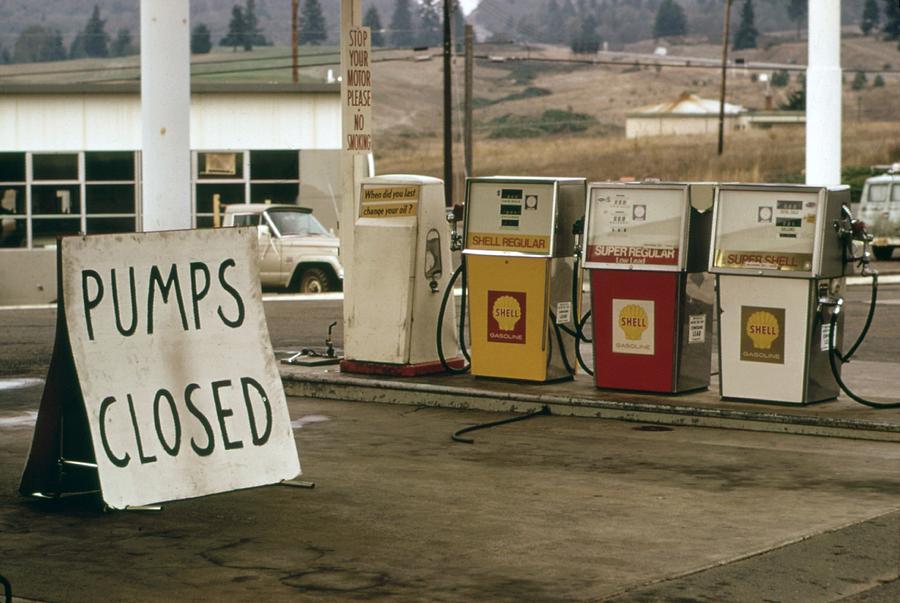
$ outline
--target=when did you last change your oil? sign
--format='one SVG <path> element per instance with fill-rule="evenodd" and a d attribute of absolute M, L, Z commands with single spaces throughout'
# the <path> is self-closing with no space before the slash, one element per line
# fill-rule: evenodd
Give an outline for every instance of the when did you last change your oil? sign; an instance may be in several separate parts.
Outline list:
<path fill-rule="evenodd" d="M 300 467 L 284 393 L 269 340 L 258 279 L 256 229 L 222 229 L 68 237 L 61 239 L 58 250 L 59 300 L 56 341 L 30 453 L 20 488 L 22 494 L 59 494 L 98 489 L 105 504 L 113 510 L 281 482 L 299 475 Z"/>

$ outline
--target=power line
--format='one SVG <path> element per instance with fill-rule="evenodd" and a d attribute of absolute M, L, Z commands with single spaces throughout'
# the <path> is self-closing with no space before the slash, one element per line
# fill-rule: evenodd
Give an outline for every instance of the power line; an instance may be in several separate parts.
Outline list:
<path fill-rule="evenodd" d="M 480 61 L 486 61 L 497 64 L 521 64 L 525 63 L 548 64 L 568 64 L 584 66 L 609 66 L 625 68 L 639 67 L 675 69 L 702 69 L 713 70 L 720 69 L 721 65 L 701 63 L 692 63 L 690 59 L 684 59 L 684 64 L 680 63 L 634 60 L 628 59 L 618 60 L 587 58 L 582 59 L 504 56 L 499 61 L 495 55 L 477 54 L 474 58 Z M 96 67 L 75 69 L 21 72 L 0 75 L 0 80 L 52 75 L 71 75 L 117 71 L 140 70 L 140 64 L 126 66 Z M 290 60 L 290 55 L 275 55 L 267 57 L 250 57 L 197 62 L 191 64 L 191 68 L 199 68 L 205 65 L 224 65 L 238 63 Z M 196 77 L 237 74 L 258 71 L 270 71 L 290 68 L 290 63 L 265 66 L 257 66 L 238 69 L 214 71 L 195 71 L 191 74 Z M 778 65 L 780 66 L 729 63 L 729 68 L 757 72 L 773 72 L 777 71 L 806 72 L 806 65 Z M 385 57 L 374 59 L 373 63 L 402 61 L 409 62 L 418 62 L 425 58 L 429 59 L 440 58 L 439 53 L 404 56 Z M 899 75 L 900 70 L 876 69 L 850 69 L 846 71 L 860 71 L 867 74 L 884 74 Z M 100 83 L 136 80 L 140 77 L 118 77 L 90 80 L 83 83 Z M 339 60 L 301 64 L 301 68 L 338 65 Z M 339 56 L 339 50 L 317 53 L 300 55 L 301 59 L 310 57 Z M 416 51 L 416 48 L 380 48 L 372 50 L 382 53 L 391 52 Z"/>

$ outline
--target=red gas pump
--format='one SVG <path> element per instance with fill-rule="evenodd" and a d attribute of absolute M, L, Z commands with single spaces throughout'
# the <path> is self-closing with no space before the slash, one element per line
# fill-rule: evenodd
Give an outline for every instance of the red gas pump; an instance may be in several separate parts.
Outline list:
<path fill-rule="evenodd" d="M 710 380 L 712 311 L 715 295 L 713 280 L 706 272 L 714 191 L 713 184 L 655 183 L 592 183 L 588 190 L 585 233 L 586 249 L 584 267 L 590 270 L 595 376 L 599 388 L 674 393 L 707 388 Z"/>

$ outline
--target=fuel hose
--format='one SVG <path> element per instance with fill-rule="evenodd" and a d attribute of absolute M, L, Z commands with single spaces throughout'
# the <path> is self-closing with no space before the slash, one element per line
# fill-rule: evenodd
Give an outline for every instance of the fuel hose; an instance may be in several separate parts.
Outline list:
<path fill-rule="evenodd" d="M 590 309 L 585 315 L 578 319 L 576 314 L 575 326 L 574 330 L 570 329 L 564 325 L 559 325 L 559 328 L 575 339 L 575 352 L 577 361 L 586 374 L 590 375 L 594 374 L 593 370 L 588 366 L 581 352 L 581 342 L 591 343 L 592 340 L 584 336 L 584 326 L 591 315 Z M 580 289 L 578 276 L 580 263 L 578 254 L 576 254 L 573 267 L 572 292 L 572 300 L 573 312 L 577 312 L 579 305 Z"/>
<path fill-rule="evenodd" d="M 878 276 L 876 271 L 872 276 L 872 291 L 869 309 L 865 323 L 857 339 L 845 355 L 835 348 L 835 338 L 838 321 L 842 306 L 842 300 L 834 305 L 834 310 L 831 315 L 829 325 L 829 361 L 833 376 L 841 390 L 849 397 L 858 403 L 874 409 L 891 409 L 900 408 L 900 402 L 893 402 L 887 403 L 874 401 L 866 399 L 852 391 L 841 378 L 839 361 L 842 364 L 848 363 L 867 335 L 873 319 L 876 305 L 878 285 Z"/>
<path fill-rule="evenodd" d="M 448 373 L 461 374 L 467 372 L 471 367 L 470 358 L 465 343 L 466 282 L 465 269 L 465 261 L 463 260 L 459 267 L 455 270 L 448 282 L 439 309 L 436 328 L 436 340 L 438 356 L 442 366 Z M 443 326 L 447 303 L 452 295 L 455 282 L 462 274 L 462 291 L 460 316 L 458 327 L 459 347 L 468 364 L 461 368 L 457 368 L 450 365 L 445 356 L 443 348 Z"/>
<path fill-rule="evenodd" d="M 478 430 L 485 429 L 533 418 L 537 416 L 550 415 L 551 413 L 549 406 L 545 405 L 539 410 L 530 412 L 525 414 L 503 419 L 462 428 L 454 432 L 451 436 L 451 440 L 462 443 L 473 444 L 474 440 L 472 438 L 462 437 L 462 434 Z"/>
<path fill-rule="evenodd" d="M 554 333 L 559 348 L 562 361 L 566 371 L 571 375 L 575 375 L 575 370 L 572 366 L 567 355 L 562 339 L 561 326 L 557 322 L 555 314 L 552 311 L 549 313 L 552 327 L 551 339 Z M 550 355 L 552 356 L 552 338 L 551 341 L 551 351 Z M 576 352 L 578 342 L 576 338 Z"/>

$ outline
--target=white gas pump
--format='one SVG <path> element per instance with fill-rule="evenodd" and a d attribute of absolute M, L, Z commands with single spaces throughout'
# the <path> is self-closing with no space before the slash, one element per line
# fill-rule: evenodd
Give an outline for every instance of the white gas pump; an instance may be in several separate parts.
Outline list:
<path fill-rule="evenodd" d="M 445 364 L 456 369 L 464 365 L 454 333 L 455 310 L 452 304 L 441 314 L 441 298 L 451 276 L 450 235 L 444 204 L 443 181 L 435 178 L 410 175 L 385 175 L 362 180 L 358 208 L 354 222 L 352 262 L 345 264 L 345 276 L 352 284 L 344 302 L 348 309 L 344 333 L 344 357 L 340 369 L 345 372 L 410 376 L 445 371 Z M 440 360 L 435 339 L 435 327 L 440 315 L 440 339 L 445 361 Z"/>
<path fill-rule="evenodd" d="M 840 297 L 844 284 L 845 254 L 840 225 L 843 204 L 849 205 L 849 187 L 843 186 L 829 188 L 792 185 L 721 185 L 716 194 L 709 271 L 717 275 L 717 293 L 719 308 L 719 341 L 720 395 L 724 398 L 795 404 L 806 404 L 832 399 L 838 395 L 839 387 L 830 365 L 830 346 L 840 347 L 842 322 L 830 319 L 833 310 L 819 300 Z"/>

